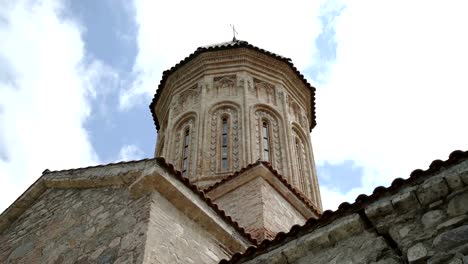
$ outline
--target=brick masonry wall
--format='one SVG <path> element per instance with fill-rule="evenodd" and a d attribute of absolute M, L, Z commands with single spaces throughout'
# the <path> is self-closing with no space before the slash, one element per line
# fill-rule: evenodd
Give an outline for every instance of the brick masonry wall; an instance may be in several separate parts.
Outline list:
<path fill-rule="evenodd" d="M 211 234 L 195 223 L 157 192 L 153 192 L 151 199 L 151 209 L 147 240 L 145 252 L 145 263 L 149 263 L 153 264 L 160 263 L 218 263 L 221 259 L 230 257 L 233 252 L 226 252 L 221 243 L 215 240 Z"/>
<path fill-rule="evenodd" d="M 306 220 L 293 206 L 270 185 L 266 181 L 262 179 L 262 197 L 264 214 L 264 224 L 265 228 L 275 235 L 279 232 L 288 232 L 291 227 L 296 224 L 300 225 L 304 224 Z M 272 238 L 275 236 L 267 238 Z"/>
<path fill-rule="evenodd" d="M 416 184 L 402 187 L 396 194 L 384 196 L 361 211 L 344 216 L 324 226 L 313 229 L 264 252 L 241 261 L 245 263 L 364 263 L 382 264 L 403 263 L 426 263 L 437 264 L 442 263 L 459 264 L 468 263 L 468 160 L 458 164 L 427 177 Z"/>
<path fill-rule="evenodd" d="M 149 196 L 144 196 L 137 200 L 131 199 L 129 193 L 126 188 L 95 188 L 93 189 L 48 189 L 9 227 L 0 235 L 0 263 L 141 263 L 148 215 Z"/>
<path fill-rule="evenodd" d="M 305 218 L 280 194 L 266 181 L 263 178 L 259 177 L 226 194 L 215 201 L 217 205 L 224 210 L 259 241 L 266 239 L 271 239 L 279 232 L 287 232 L 293 225 L 297 224 L 301 225 L 305 223 Z"/>
<path fill-rule="evenodd" d="M 216 200 L 214 202 L 223 210 L 250 233 L 254 233 L 254 230 L 257 230 L 263 227 L 263 206 L 261 194 L 262 179 L 258 178 L 228 193 Z"/>

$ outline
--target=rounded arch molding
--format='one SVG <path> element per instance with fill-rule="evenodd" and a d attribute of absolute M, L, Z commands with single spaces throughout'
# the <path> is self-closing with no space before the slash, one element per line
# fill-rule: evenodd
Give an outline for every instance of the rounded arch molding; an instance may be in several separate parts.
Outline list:
<path fill-rule="evenodd" d="M 311 199 L 313 203 L 319 207 L 321 207 L 320 196 L 313 158 L 313 156 L 310 138 L 304 131 L 302 126 L 296 122 L 292 122 L 291 125 L 292 136 L 293 134 L 291 147 L 295 150 L 291 152 L 294 153 L 296 163 L 303 163 L 301 164 L 297 164 L 296 168 L 299 169 L 300 166 L 303 166 L 303 176 L 302 174 L 303 183 L 298 179 L 295 181 L 299 184 L 305 184 L 305 186 L 297 186 L 305 195 Z M 293 173 L 301 178 L 300 171 L 296 171 L 297 172 Z"/>
<path fill-rule="evenodd" d="M 209 136 L 208 140 L 209 148 L 209 158 L 208 156 L 209 164 L 209 175 L 213 175 L 227 173 L 239 170 L 242 164 L 243 157 L 243 153 L 240 149 L 240 142 L 243 141 L 241 110 L 240 105 L 231 101 L 223 101 L 212 105 L 207 112 L 208 114 L 208 118 L 207 127 L 209 127 Z M 226 168 L 223 168 L 221 163 L 222 161 L 221 153 L 222 149 L 222 118 L 227 118 L 228 133 L 227 140 L 228 151 L 227 155 L 228 164 Z"/>
<path fill-rule="evenodd" d="M 260 160 L 264 159 L 261 146 L 262 144 L 262 127 L 264 122 L 266 121 L 269 127 L 269 141 L 271 152 L 269 161 L 278 172 L 282 174 L 284 173 L 285 160 L 283 156 L 286 153 L 283 153 L 286 148 L 286 140 L 284 132 L 284 122 L 281 114 L 277 110 L 266 104 L 256 104 L 251 107 L 250 115 L 252 118 L 252 126 L 251 130 L 252 136 L 252 141 L 254 144 L 254 160 L 260 159 Z"/>
<path fill-rule="evenodd" d="M 196 112 L 192 111 L 185 113 L 181 116 L 173 123 L 172 130 L 169 141 L 171 145 L 171 151 L 170 158 L 172 162 L 178 170 L 182 170 L 183 151 L 186 131 L 188 131 L 189 135 L 189 140 L 188 144 L 189 148 L 187 156 L 188 162 L 188 171 L 187 176 L 190 177 L 194 175 L 195 169 L 196 160 L 197 142 L 197 136 L 198 132 L 197 127 L 198 116 Z"/>

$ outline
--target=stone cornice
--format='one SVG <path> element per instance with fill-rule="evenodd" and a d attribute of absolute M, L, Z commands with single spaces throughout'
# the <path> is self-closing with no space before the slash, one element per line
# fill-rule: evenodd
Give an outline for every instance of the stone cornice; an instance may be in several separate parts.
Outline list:
<path fill-rule="evenodd" d="M 186 64 L 182 66 L 175 72 L 167 78 L 165 89 L 160 94 L 165 98 L 169 98 L 191 87 L 196 84 L 205 76 L 213 76 L 221 74 L 227 75 L 231 73 L 246 72 L 256 76 L 266 81 L 277 85 L 281 85 L 295 101 L 299 103 L 304 110 L 305 108 L 310 124 L 315 121 L 311 119 L 314 102 L 310 102 L 310 91 L 294 74 L 289 66 L 285 63 L 251 50 L 241 48 L 234 50 L 224 50 L 201 54 Z M 161 100 L 160 104 L 156 105 L 154 110 L 161 123 L 165 123 L 168 116 L 170 100 Z"/>
<path fill-rule="evenodd" d="M 156 93 L 150 105 L 150 110 L 153 116 L 156 128 L 158 131 L 160 126 L 156 111 L 157 103 L 159 99 L 164 94 L 164 88 L 170 85 L 172 75 L 175 74 L 173 78 L 177 78 L 178 74 L 177 71 L 186 65 L 188 69 L 192 61 L 200 55 L 208 52 L 232 50 L 235 49 L 244 49 L 257 52 L 263 56 L 269 57 L 286 65 L 287 68 L 293 73 L 292 76 L 296 76 L 304 86 L 310 89 L 311 93 L 311 105 L 308 111 L 310 119 L 310 130 L 316 125 L 315 114 L 315 88 L 311 86 L 300 72 L 294 66 L 289 59 L 254 46 L 244 41 L 232 41 L 234 42 L 225 43 L 218 45 L 214 45 L 206 47 L 201 47 L 176 65 L 163 73 L 163 76 Z"/>

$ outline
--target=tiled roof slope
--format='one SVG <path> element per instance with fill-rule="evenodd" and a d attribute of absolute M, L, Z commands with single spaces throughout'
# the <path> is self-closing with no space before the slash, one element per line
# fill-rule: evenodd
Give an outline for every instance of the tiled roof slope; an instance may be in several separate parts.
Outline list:
<path fill-rule="evenodd" d="M 52 174 L 69 172 L 72 175 L 83 170 L 95 168 L 102 168 L 108 166 L 132 164 L 149 161 L 155 161 L 163 168 L 173 175 L 189 189 L 193 192 L 219 215 L 224 221 L 235 229 L 244 237 L 253 244 L 256 245 L 257 241 L 249 234 L 236 222 L 215 204 L 211 200 L 211 199 L 205 196 L 203 192 L 198 189 L 195 185 L 191 184 L 188 178 L 182 176 L 181 172 L 175 169 L 173 165 L 165 161 L 165 158 L 155 158 L 153 159 L 146 159 L 113 163 L 87 167 L 63 170 L 51 171 L 47 169 L 43 172 L 43 175 L 20 196 L 16 201 L 0 214 L 0 220 L 4 218 L 11 222 L 18 217 L 23 212 L 19 212 L 15 206 L 17 203 L 21 204 L 20 208 L 26 210 L 27 207 L 24 206 L 25 201 L 33 202 L 45 189 L 43 182 L 47 180 L 47 176 Z M 34 191 L 35 186 L 42 188 L 41 191 Z M 29 195 L 33 195 L 37 197 L 26 197 Z"/>
<path fill-rule="evenodd" d="M 220 181 L 215 184 L 204 190 L 205 193 L 209 193 L 210 191 L 227 182 L 235 178 L 241 174 L 245 171 L 259 164 L 262 164 L 270 170 L 273 174 L 276 177 L 293 193 L 313 212 L 317 215 L 321 214 L 320 210 L 306 197 L 299 191 L 290 184 L 282 175 L 278 173 L 278 171 L 274 169 L 270 163 L 266 161 L 260 161 L 260 160 L 254 163 L 253 163 L 229 176 Z"/>
<path fill-rule="evenodd" d="M 279 232 L 273 240 L 264 240 L 257 246 L 251 246 L 243 253 L 235 253 L 230 260 L 223 259 L 219 264 L 236 263 L 242 259 L 246 259 L 252 257 L 256 253 L 260 254 L 270 248 L 280 244 L 285 243 L 297 237 L 310 232 L 315 229 L 328 224 L 339 218 L 358 212 L 363 209 L 368 205 L 385 196 L 396 194 L 402 187 L 413 185 L 418 183 L 424 181 L 426 177 L 443 169 L 461 162 L 468 159 L 468 151 L 455 150 L 451 153 L 446 161 L 438 160 L 434 160 L 427 170 L 415 169 L 410 175 L 409 179 L 396 178 L 389 187 L 380 186 L 375 188 L 372 194 L 369 196 L 362 194 L 358 196 L 353 204 L 345 202 L 341 204 L 336 211 L 326 210 L 319 219 L 310 219 L 302 226 L 294 225 L 288 233 Z"/>
<path fill-rule="evenodd" d="M 177 64 L 168 70 L 164 71 L 162 78 L 159 84 L 155 95 L 149 107 L 152 114 L 155 126 L 158 131 L 160 127 L 159 122 L 155 113 L 153 110 L 157 103 L 161 95 L 166 82 L 169 76 L 177 70 L 202 53 L 216 51 L 239 48 L 245 48 L 253 50 L 261 53 L 271 57 L 278 60 L 282 61 L 288 65 L 293 71 L 296 75 L 303 83 L 307 87 L 311 90 L 311 103 L 312 121 L 310 125 L 310 131 L 316 126 L 315 101 L 315 88 L 305 79 L 304 75 L 299 72 L 290 59 L 268 51 L 255 46 L 251 44 L 246 41 L 237 40 L 233 40 L 233 41 L 199 47 L 197 50 L 182 60 Z"/>

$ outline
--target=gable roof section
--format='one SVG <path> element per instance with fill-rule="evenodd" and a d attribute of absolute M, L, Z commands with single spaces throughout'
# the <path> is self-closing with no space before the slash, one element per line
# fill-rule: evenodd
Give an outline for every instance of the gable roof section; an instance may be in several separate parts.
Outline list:
<path fill-rule="evenodd" d="M 253 244 L 256 245 L 257 241 L 249 234 L 236 222 L 208 198 L 194 185 L 170 164 L 165 161 L 164 158 L 155 158 L 124 162 L 113 163 L 74 169 L 55 171 L 45 170 L 40 178 L 35 182 L 12 204 L 0 215 L 0 234 L 35 202 L 38 197 L 48 189 L 53 188 L 90 188 L 114 186 L 128 186 L 137 180 L 137 179 L 147 167 L 157 164 L 167 171 L 202 200 L 220 216 L 228 225 L 233 227 L 239 234 Z"/>
<path fill-rule="evenodd" d="M 243 253 L 235 253 L 230 260 L 223 259 L 219 264 L 237 263 L 241 260 L 245 260 L 250 259 L 282 244 L 289 242 L 297 237 L 310 232 L 316 229 L 324 226 L 338 219 L 358 212 L 366 208 L 367 206 L 381 198 L 395 194 L 405 187 L 414 185 L 422 182 L 432 175 L 444 169 L 462 162 L 468 160 L 468 151 L 455 150 L 451 153 L 446 161 L 438 160 L 434 160 L 427 170 L 415 169 L 410 175 L 409 179 L 396 178 L 389 187 L 380 186 L 375 188 L 372 194 L 369 196 L 362 194 L 358 196 L 353 204 L 346 202 L 341 203 L 336 211 L 326 210 L 319 219 L 310 219 L 302 226 L 294 225 L 288 233 L 279 232 L 273 240 L 265 240 L 256 246 L 251 246 Z"/>
<path fill-rule="evenodd" d="M 245 41 L 237 40 L 232 41 L 200 47 L 191 54 L 169 69 L 163 72 L 163 75 L 157 90 L 149 107 L 152 114 L 156 129 L 159 131 L 160 125 L 154 110 L 165 86 L 167 80 L 170 75 L 202 53 L 207 52 L 217 51 L 230 49 L 243 48 L 251 49 L 283 62 L 287 64 L 301 81 L 302 81 L 305 86 L 311 90 L 311 105 L 312 121 L 310 125 L 310 131 L 316 126 L 315 99 L 315 87 L 312 86 L 292 63 L 291 59 L 279 55 L 257 47 Z"/>
<path fill-rule="evenodd" d="M 258 161 L 245 167 L 220 181 L 204 190 L 205 194 L 232 180 L 243 174 L 246 171 L 262 163 L 266 168 L 270 170 L 274 176 L 280 180 L 288 189 L 314 213 L 319 216 L 321 213 L 320 209 L 315 206 L 312 202 L 299 191 L 290 184 L 282 175 L 278 173 L 278 171 L 274 169 L 270 163 L 266 161 L 262 161 L 258 160 Z"/>

